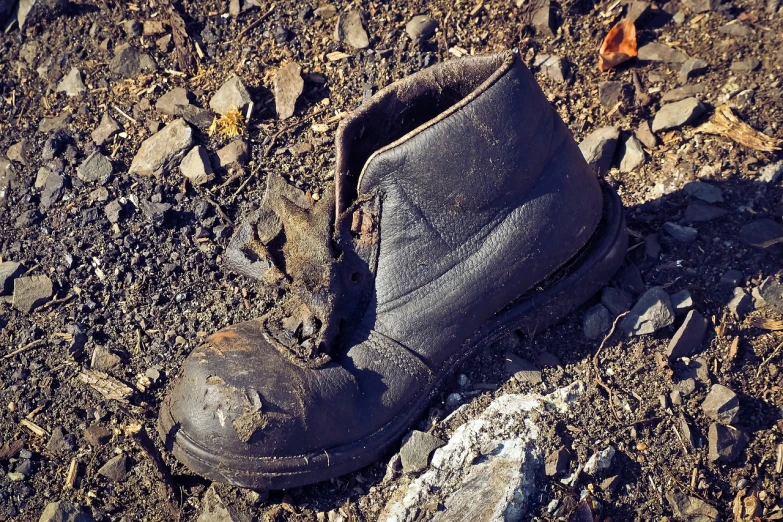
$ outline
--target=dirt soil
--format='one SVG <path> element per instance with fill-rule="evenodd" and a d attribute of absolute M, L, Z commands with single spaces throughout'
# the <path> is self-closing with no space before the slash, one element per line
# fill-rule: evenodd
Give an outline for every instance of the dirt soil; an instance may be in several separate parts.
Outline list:
<path fill-rule="evenodd" d="M 51 301 L 29 313 L 12 308 L 10 299 L 0 299 L 0 520 L 36 521 L 48 503 L 66 499 L 84 506 L 96 520 L 171 520 L 170 503 L 185 520 L 197 520 L 210 484 L 162 453 L 174 479 L 169 494 L 160 489 L 153 458 L 127 430 L 140 421 L 159 452 L 163 449 L 153 427 L 161 400 L 186 355 L 209 333 L 261 314 L 274 302 L 249 279 L 228 272 L 222 261 L 232 230 L 260 201 L 268 173 L 275 172 L 311 195 L 319 196 L 333 175 L 335 132 L 340 116 L 379 89 L 426 66 L 461 55 L 514 49 L 533 70 L 548 97 L 579 140 L 608 124 L 630 133 L 657 114 L 663 94 L 683 85 L 701 85 L 708 116 L 725 100 L 733 101 L 738 117 L 760 131 L 783 139 L 781 86 L 783 15 L 759 0 L 732 0 L 713 10 L 698 14 L 676 0 L 657 4 L 637 23 L 639 43 L 662 42 L 706 62 L 706 72 L 682 83 L 677 63 L 631 61 L 608 73 L 599 73 L 597 50 L 605 34 L 629 9 L 621 0 L 560 2 L 552 5 L 554 36 L 533 28 L 530 2 L 457 0 L 334 3 L 338 13 L 355 6 L 363 8 L 370 47 L 359 50 L 333 40 L 336 18 L 326 18 L 304 2 L 260 0 L 236 16 L 229 15 L 229 2 L 184 0 L 173 7 L 183 18 L 196 67 L 185 72 L 172 44 L 156 43 L 165 33 L 137 36 L 124 22 L 168 20 L 167 1 L 72 0 L 60 13 L 44 13 L 0 35 L 0 157 L 10 156 L 15 180 L 0 190 L 0 252 L 3 261 L 21 261 L 28 275 L 48 276 L 55 285 Z M 545 451 L 565 446 L 573 456 L 572 469 L 609 444 L 618 450 L 610 468 L 569 486 L 543 476 L 530 520 L 570 519 L 570 508 L 550 513 L 552 499 L 567 507 L 585 493 L 593 497 L 597 520 L 657 520 L 676 516 L 665 494 L 672 491 L 695 497 L 717 508 L 723 520 L 733 520 L 732 503 L 739 489 L 755 486 L 766 520 L 780 516 L 783 490 L 778 444 L 783 443 L 780 333 L 759 327 L 753 318 L 782 319 L 775 310 L 758 306 L 743 320 L 726 311 L 736 283 L 751 293 L 767 276 L 781 276 L 780 251 L 747 246 L 738 231 L 749 222 L 766 217 L 779 222 L 783 213 L 781 185 L 760 180 L 760 170 L 782 159 L 779 154 L 754 151 L 722 137 L 692 133 L 695 124 L 659 133 L 656 146 L 647 147 L 645 164 L 627 173 L 614 168 L 606 177 L 623 198 L 631 240 L 626 266 L 639 270 L 644 287 L 662 286 L 669 294 L 688 289 L 697 310 L 709 320 L 706 339 L 691 358 L 660 365 L 660 357 L 681 322 L 640 338 L 612 335 L 594 363 L 601 339 L 587 340 L 582 319 L 598 297 L 557 326 L 542 332 L 521 332 L 515 341 L 486 350 L 450 379 L 419 426 L 443 438 L 502 393 L 548 392 L 581 378 L 589 390 L 576 411 L 546 428 Z M 201 108 L 232 73 L 241 76 L 255 101 L 246 136 L 252 155 L 244 164 L 215 169 L 216 179 L 200 187 L 185 183 L 177 167 L 158 177 L 130 176 L 127 171 L 143 140 L 172 118 L 156 111 L 155 102 L 174 87 L 188 88 Z M 404 478 L 382 482 L 388 459 L 338 479 L 294 490 L 257 493 L 224 487 L 216 489 L 240 520 L 373 520 Z M 749 432 L 750 442 L 735 460 L 717 465 L 708 459 L 707 434 L 711 421 L 700 407 L 712 383 L 726 385 L 740 396 L 740 423 Z M 662 230 L 664 222 L 678 222 L 691 199 L 682 186 L 698 178 L 721 188 L 726 216 L 694 225 L 699 235 L 693 243 L 679 243 Z M 289 62 L 299 63 L 306 83 L 294 116 L 281 122 L 274 110 L 273 73 Z M 98 349 L 108 375 L 134 387 L 128 399 L 111 400 L 79 379 Z M 153 58 L 156 68 L 121 79 L 110 68 L 116 48 L 128 42 Z M 60 197 L 45 209 L 35 177 L 57 157 L 66 182 Z M 114 174 L 103 184 L 79 180 L 75 169 L 96 149 L 111 159 Z M 531 385 L 508 376 L 503 355 L 508 350 L 541 366 L 543 383 Z M 432 39 L 416 45 L 405 32 L 405 24 L 417 14 L 431 15 L 440 25 Z M 599 101 L 598 84 L 607 80 L 623 82 L 630 96 L 610 108 Z M 106 112 L 119 122 L 123 132 L 97 147 L 90 136 Z M 541 55 L 563 56 L 569 65 L 565 82 L 533 65 Z M 80 70 L 86 91 L 74 97 L 55 89 L 74 66 Z M 127 476 L 114 481 L 97 471 L 119 453 L 127 456 Z M 229 140 L 197 130 L 196 138 L 212 155 Z M 136 209 L 141 201 L 172 205 L 161 219 Z M 728 35 L 718 29 L 734 19 L 750 27 L 748 35 Z M 116 224 L 109 222 L 103 208 L 114 199 L 125 209 Z M 29 146 L 26 158 L 7 150 L 22 140 Z M 720 281 L 728 269 L 742 272 L 739 282 Z M 745 72 L 735 62 L 758 59 L 758 68 Z M 96 425 L 109 430 L 109 441 L 95 441 Z M 600 487 L 611 476 L 619 476 L 617 489 Z M 616 402 L 598 384 L 596 366 Z M 683 438 L 682 421 L 690 426 L 693 443 Z M 440 422 L 461 404 L 468 404 L 461 414 Z M 337 50 L 350 56 L 334 61 L 326 55 Z M 627 271 L 616 284 L 634 287 Z M 77 473 L 73 486 L 66 485 L 70 467 Z M 632 74 L 638 74 L 642 88 L 634 88 Z M 87 343 L 78 342 L 81 324 Z"/>

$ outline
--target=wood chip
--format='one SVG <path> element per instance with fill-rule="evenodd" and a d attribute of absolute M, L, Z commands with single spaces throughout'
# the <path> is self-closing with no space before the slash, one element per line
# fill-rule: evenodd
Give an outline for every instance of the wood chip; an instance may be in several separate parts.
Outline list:
<path fill-rule="evenodd" d="M 771 331 L 783 331 L 783 321 L 772 319 L 764 318 L 760 318 L 751 318 L 749 321 L 749 325 L 753 327 Z"/>
<path fill-rule="evenodd" d="M 68 472 L 66 476 L 65 485 L 65 489 L 70 489 L 75 488 L 78 475 L 78 461 L 75 456 L 71 461 Z"/>
<path fill-rule="evenodd" d="M 755 150 L 766 152 L 772 152 L 780 150 L 781 140 L 770 137 L 754 129 L 746 123 L 738 119 L 727 103 L 718 107 L 711 119 L 693 131 L 699 133 L 703 133 L 714 134 L 726 137 L 742 145 Z"/>
<path fill-rule="evenodd" d="M 349 57 L 352 56 L 343 52 L 335 51 L 337 52 L 332 52 L 327 54 L 326 57 L 328 61 L 332 62 L 341 60 Z"/>
<path fill-rule="evenodd" d="M 737 335 L 733 340 L 729 348 L 729 352 L 728 356 L 730 361 L 734 361 L 737 357 L 739 348 L 739 343 L 740 339 Z"/>
<path fill-rule="evenodd" d="M 39 437 L 48 437 L 48 434 L 46 430 L 34 423 L 26 419 L 22 419 L 19 424 L 23 426 Z"/>
<path fill-rule="evenodd" d="M 132 388 L 115 378 L 103 372 L 95 370 L 83 370 L 79 375 L 79 379 L 93 388 L 107 399 L 127 402 L 127 399 L 133 392 Z"/>
<path fill-rule="evenodd" d="M 21 450 L 24 446 L 24 440 L 15 440 L 11 442 L 4 444 L 0 449 L 0 460 L 6 460 L 15 457 Z"/>

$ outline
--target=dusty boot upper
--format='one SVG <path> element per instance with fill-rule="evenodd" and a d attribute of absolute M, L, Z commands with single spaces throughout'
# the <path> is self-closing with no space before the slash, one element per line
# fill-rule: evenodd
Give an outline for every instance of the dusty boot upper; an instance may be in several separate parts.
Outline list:
<path fill-rule="evenodd" d="M 325 203 L 305 201 L 274 180 L 266 196 L 271 199 L 260 221 L 279 220 L 277 240 L 257 230 L 240 231 L 249 257 L 245 269 L 257 277 L 275 277 L 289 281 L 292 296 L 268 316 L 236 325 L 216 334 L 187 358 L 179 381 L 168 397 L 163 425 L 170 440 L 187 437 L 191 462 L 221 462 L 202 472 L 213 478 L 246 485 L 237 469 L 289 470 L 292 461 L 332 465 L 358 445 L 370 451 L 391 431 L 400 432 L 404 418 L 425 402 L 434 384 L 466 353 L 469 338 L 492 318 L 538 288 L 586 245 L 602 217 L 602 192 L 565 125 L 547 101 L 528 69 L 510 52 L 447 62 L 424 70 L 379 92 L 344 121 L 338 133 L 334 197 Z M 277 249 L 281 260 L 269 262 L 261 253 Z M 299 237 L 308 228 L 321 239 Z M 310 240 L 315 255 L 301 254 Z M 351 470 L 345 462 L 334 472 Z"/>

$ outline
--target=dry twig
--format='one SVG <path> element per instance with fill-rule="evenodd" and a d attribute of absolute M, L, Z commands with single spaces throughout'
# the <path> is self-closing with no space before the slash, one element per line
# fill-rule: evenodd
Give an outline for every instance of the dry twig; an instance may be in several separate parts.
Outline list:
<path fill-rule="evenodd" d="M 11 358 L 18 354 L 39 346 L 43 345 L 45 342 L 45 340 L 38 340 L 30 343 L 3 356 L 1 360 L 6 360 Z"/>
<path fill-rule="evenodd" d="M 608 395 L 610 408 L 612 412 L 617 420 L 622 420 L 618 413 L 615 411 L 614 404 L 614 393 L 610 387 L 602 380 L 598 363 L 598 358 L 608 340 L 614 333 L 620 319 L 627 315 L 630 312 L 624 312 L 616 317 L 609 332 L 604 338 L 595 354 L 594 355 L 592 361 L 595 372 L 595 378 L 596 382 Z"/>
<path fill-rule="evenodd" d="M 777 356 L 783 347 L 783 343 L 780 343 L 775 349 L 772 354 L 761 363 L 758 368 L 756 374 L 757 379 L 760 376 L 761 372 L 766 365 Z"/>

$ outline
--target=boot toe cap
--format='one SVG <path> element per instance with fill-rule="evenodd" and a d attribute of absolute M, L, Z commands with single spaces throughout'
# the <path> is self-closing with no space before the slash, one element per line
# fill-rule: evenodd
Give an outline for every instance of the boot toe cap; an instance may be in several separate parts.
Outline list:
<path fill-rule="evenodd" d="M 179 379 L 169 394 L 163 407 L 159 425 L 168 447 L 187 445 L 192 453 L 205 453 L 207 457 L 224 460 L 227 467 L 235 464 L 234 460 L 259 459 L 303 455 L 341 442 L 346 430 L 322 429 L 340 419 L 349 418 L 358 395 L 356 384 L 352 376 L 339 366 L 330 363 L 316 371 L 298 366 L 286 358 L 265 339 L 258 329 L 242 324 L 213 336 L 186 359 Z"/>

